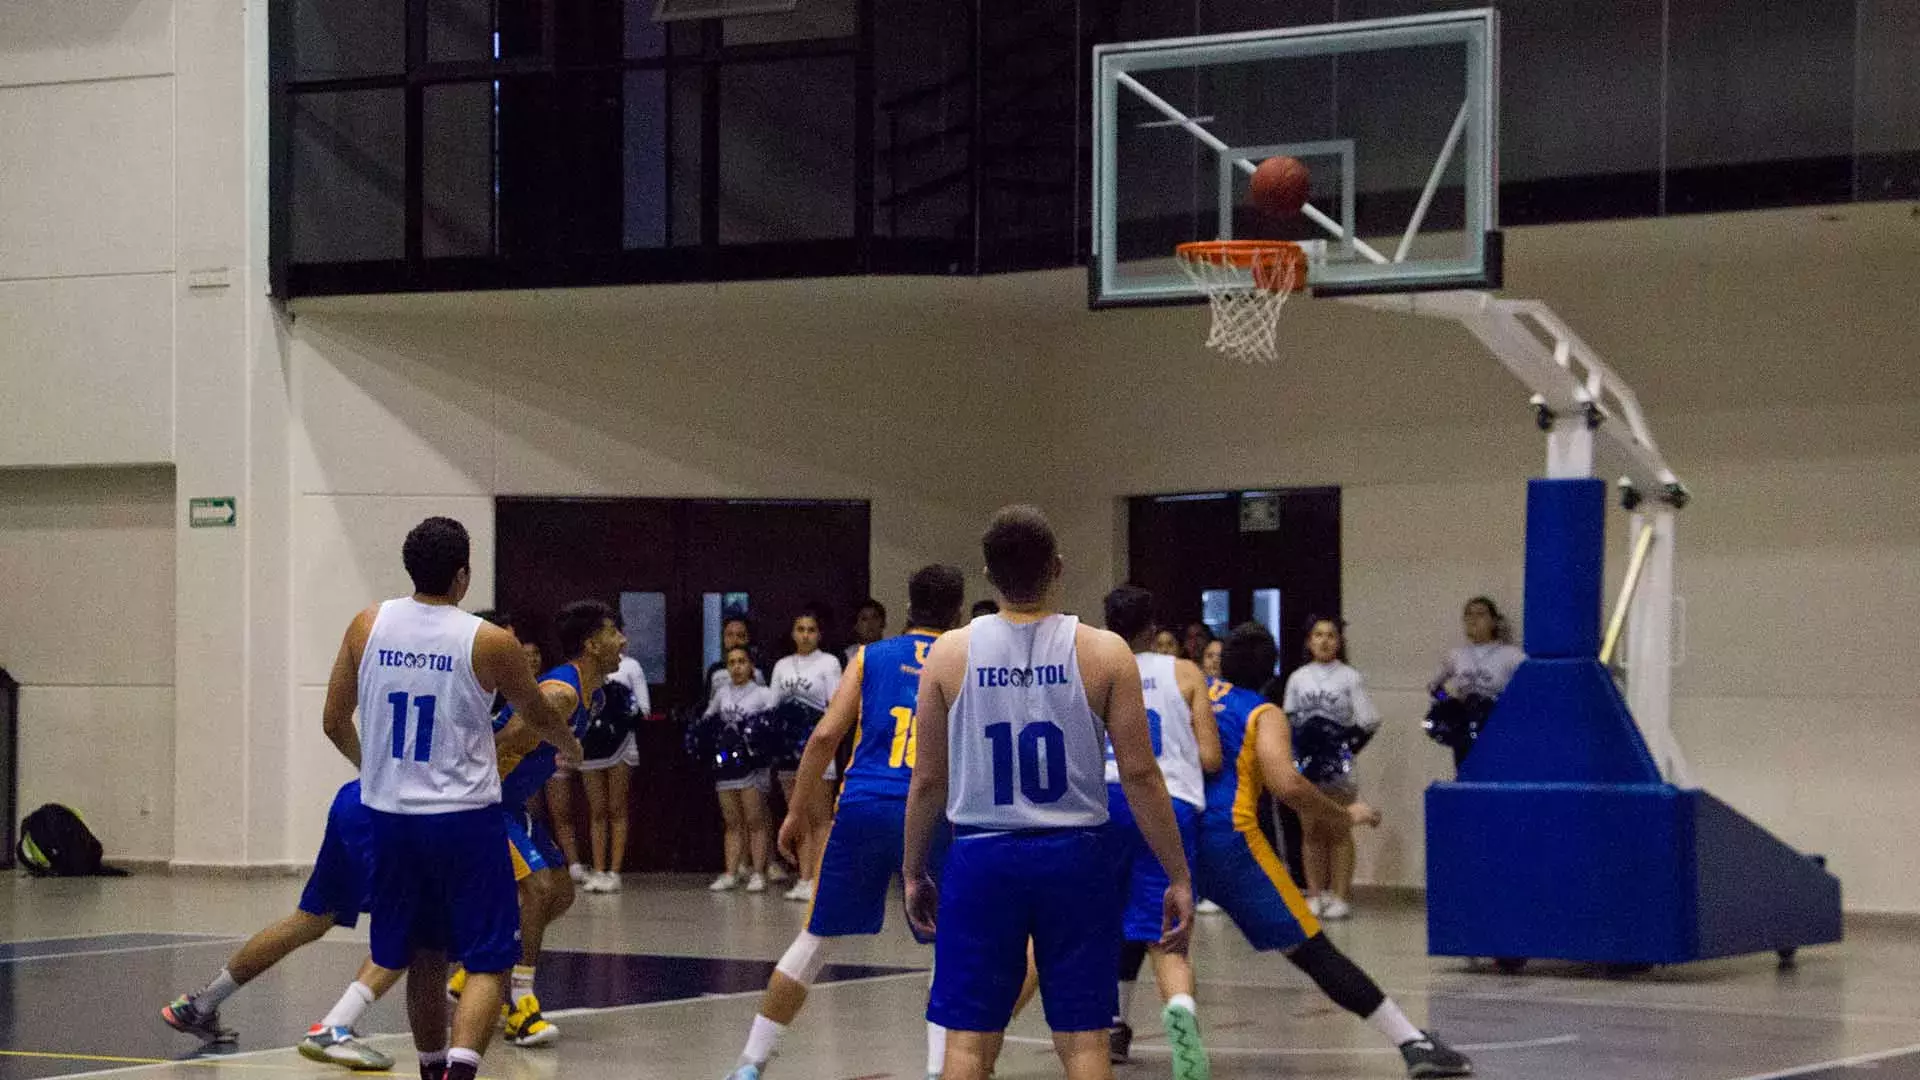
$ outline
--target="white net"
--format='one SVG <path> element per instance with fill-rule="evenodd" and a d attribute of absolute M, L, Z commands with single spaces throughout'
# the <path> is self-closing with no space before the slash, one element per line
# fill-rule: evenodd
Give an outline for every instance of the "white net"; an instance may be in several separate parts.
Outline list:
<path fill-rule="evenodd" d="M 1177 259 L 1196 287 L 1208 297 L 1212 318 L 1206 346 L 1244 363 L 1269 362 L 1275 359 L 1277 322 L 1286 300 L 1304 281 L 1304 258 L 1298 247 L 1281 243 L 1250 250 L 1240 246 L 1230 250 L 1205 244 L 1182 246 Z"/>

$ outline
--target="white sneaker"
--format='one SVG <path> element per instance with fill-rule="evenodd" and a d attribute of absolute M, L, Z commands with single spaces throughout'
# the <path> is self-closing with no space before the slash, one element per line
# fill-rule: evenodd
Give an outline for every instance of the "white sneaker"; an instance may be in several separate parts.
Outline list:
<path fill-rule="evenodd" d="M 1318 918 L 1324 914 L 1326 895 L 1319 893 L 1311 893 L 1306 898 L 1307 906 L 1311 914 Z"/>
<path fill-rule="evenodd" d="M 784 893 L 784 898 L 789 901 L 802 902 L 809 902 L 813 900 L 815 892 L 815 885 L 813 881 L 801 880 Z"/>
<path fill-rule="evenodd" d="M 1350 918 L 1352 914 L 1351 904 L 1335 895 L 1329 895 L 1324 898 L 1320 917 L 1330 921 L 1341 921 Z"/>
<path fill-rule="evenodd" d="M 709 891 L 718 892 L 731 891 L 739 886 L 740 880 L 735 873 L 729 872 L 719 875 L 709 886 Z"/>
<path fill-rule="evenodd" d="M 1212 901 L 1207 899 L 1203 899 L 1196 905 L 1195 910 L 1196 914 L 1208 915 L 1219 914 L 1224 910 L 1219 905 Z"/>
<path fill-rule="evenodd" d="M 763 874 L 756 872 L 749 877 L 744 890 L 749 893 L 763 893 L 767 887 L 767 883 Z"/>
<path fill-rule="evenodd" d="M 592 871 L 582 863 L 571 863 L 568 869 L 569 876 L 576 885 L 586 885 L 590 878 Z"/>
<path fill-rule="evenodd" d="M 610 894 L 621 892 L 623 885 L 621 876 L 613 872 L 596 872 L 599 887 L 598 892 Z"/>

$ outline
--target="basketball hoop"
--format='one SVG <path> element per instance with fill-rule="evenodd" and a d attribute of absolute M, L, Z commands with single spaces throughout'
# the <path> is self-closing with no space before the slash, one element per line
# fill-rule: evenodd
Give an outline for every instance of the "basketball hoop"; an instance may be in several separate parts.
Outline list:
<path fill-rule="evenodd" d="M 1273 361 L 1276 354 L 1275 344 L 1278 315 L 1290 295 L 1307 282 L 1308 258 L 1301 246 L 1292 242 L 1263 240 L 1215 240 L 1178 244 L 1175 254 L 1182 268 L 1208 299 L 1213 319 L 1205 345 L 1245 363 Z"/>

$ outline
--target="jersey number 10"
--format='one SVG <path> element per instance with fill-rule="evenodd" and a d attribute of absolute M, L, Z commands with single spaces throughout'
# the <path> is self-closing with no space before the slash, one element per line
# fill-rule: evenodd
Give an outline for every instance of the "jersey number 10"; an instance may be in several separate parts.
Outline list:
<path fill-rule="evenodd" d="M 1017 742 L 1018 784 L 1021 794 L 1029 803 L 1045 805 L 1060 800 L 1067 788 L 1065 739 L 1061 728 L 1049 721 L 1036 721 L 1024 725 L 1016 739 L 1010 721 L 987 725 L 983 732 L 990 743 L 995 805 L 1013 805 L 1016 776 L 1016 746 Z"/>
<path fill-rule="evenodd" d="M 411 704 L 418 715 L 412 760 L 423 763 L 430 761 L 432 737 L 437 701 L 431 694 L 411 699 Z M 406 756 L 407 717 L 409 710 L 410 696 L 404 692 L 397 691 L 389 694 L 387 699 L 392 709 L 392 758 L 404 760 Z"/>

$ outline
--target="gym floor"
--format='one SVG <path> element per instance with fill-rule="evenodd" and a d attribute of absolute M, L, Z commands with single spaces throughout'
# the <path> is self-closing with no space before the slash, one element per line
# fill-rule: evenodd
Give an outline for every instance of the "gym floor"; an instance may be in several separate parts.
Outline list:
<path fill-rule="evenodd" d="M 1516 977 L 1425 956 L 1424 914 L 1416 907 L 1375 899 L 1330 934 L 1420 1021 L 1474 1055 L 1482 1077 L 1602 1080 L 1773 1080 L 1789 1077 L 1920 1080 L 1920 923 L 1857 918 L 1844 945 L 1804 951 L 1796 967 L 1781 970 L 1768 954 L 1610 978 L 1596 969 L 1537 963 Z M 224 1054 L 200 1056 L 198 1043 L 165 1027 L 157 1014 L 172 995 L 201 986 L 245 936 L 294 907 L 299 879 L 224 880 L 147 874 L 126 879 L 0 880 L 0 1080 L 120 1074 L 136 1080 L 204 1080 L 209 1070 L 237 1069 L 295 1080 L 348 1075 L 297 1057 L 290 1046 L 338 996 L 365 951 L 364 932 L 337 931 L 242 990 L 221 1012 L 240 1040 Z M 691 877 L 632 878 L 619 896 L 583 896 L 550 933 L 537 987 L 548 1014 L 564 1031 L 559 1044 L 525 1051 L 495 1042 L 481 1076 L 506 1080 L 632 1080 L 721 1080 L 733 1063 L 767 976 L 805 915 L 775 895 L 709 894 Z M 1194 939 L 1202 1022 L 1217 1077 L 1398 1078 L 1401 1062 L 1366 1027 L 1330 1006 L 1283 959 L 1255 954 L 1221 916 L 1204 917 Z M 798 1080 L 920 1080 L 928 952 L 912 944 L 896 911 L 885 933 L 840 946 L 769 1075 Z M 997 1074 L 1006 1080 L 1058 1075 L 1037 1009 L 1016 1024 Z M 1167 1065 L 1148 981 L 1135 1005 L 1135 1063 L 1117 1070 L 1120 1080 L 1163 1076 Z M 372 1008 L 361 1026 L 414 1076 L 398 992 Z"/>

